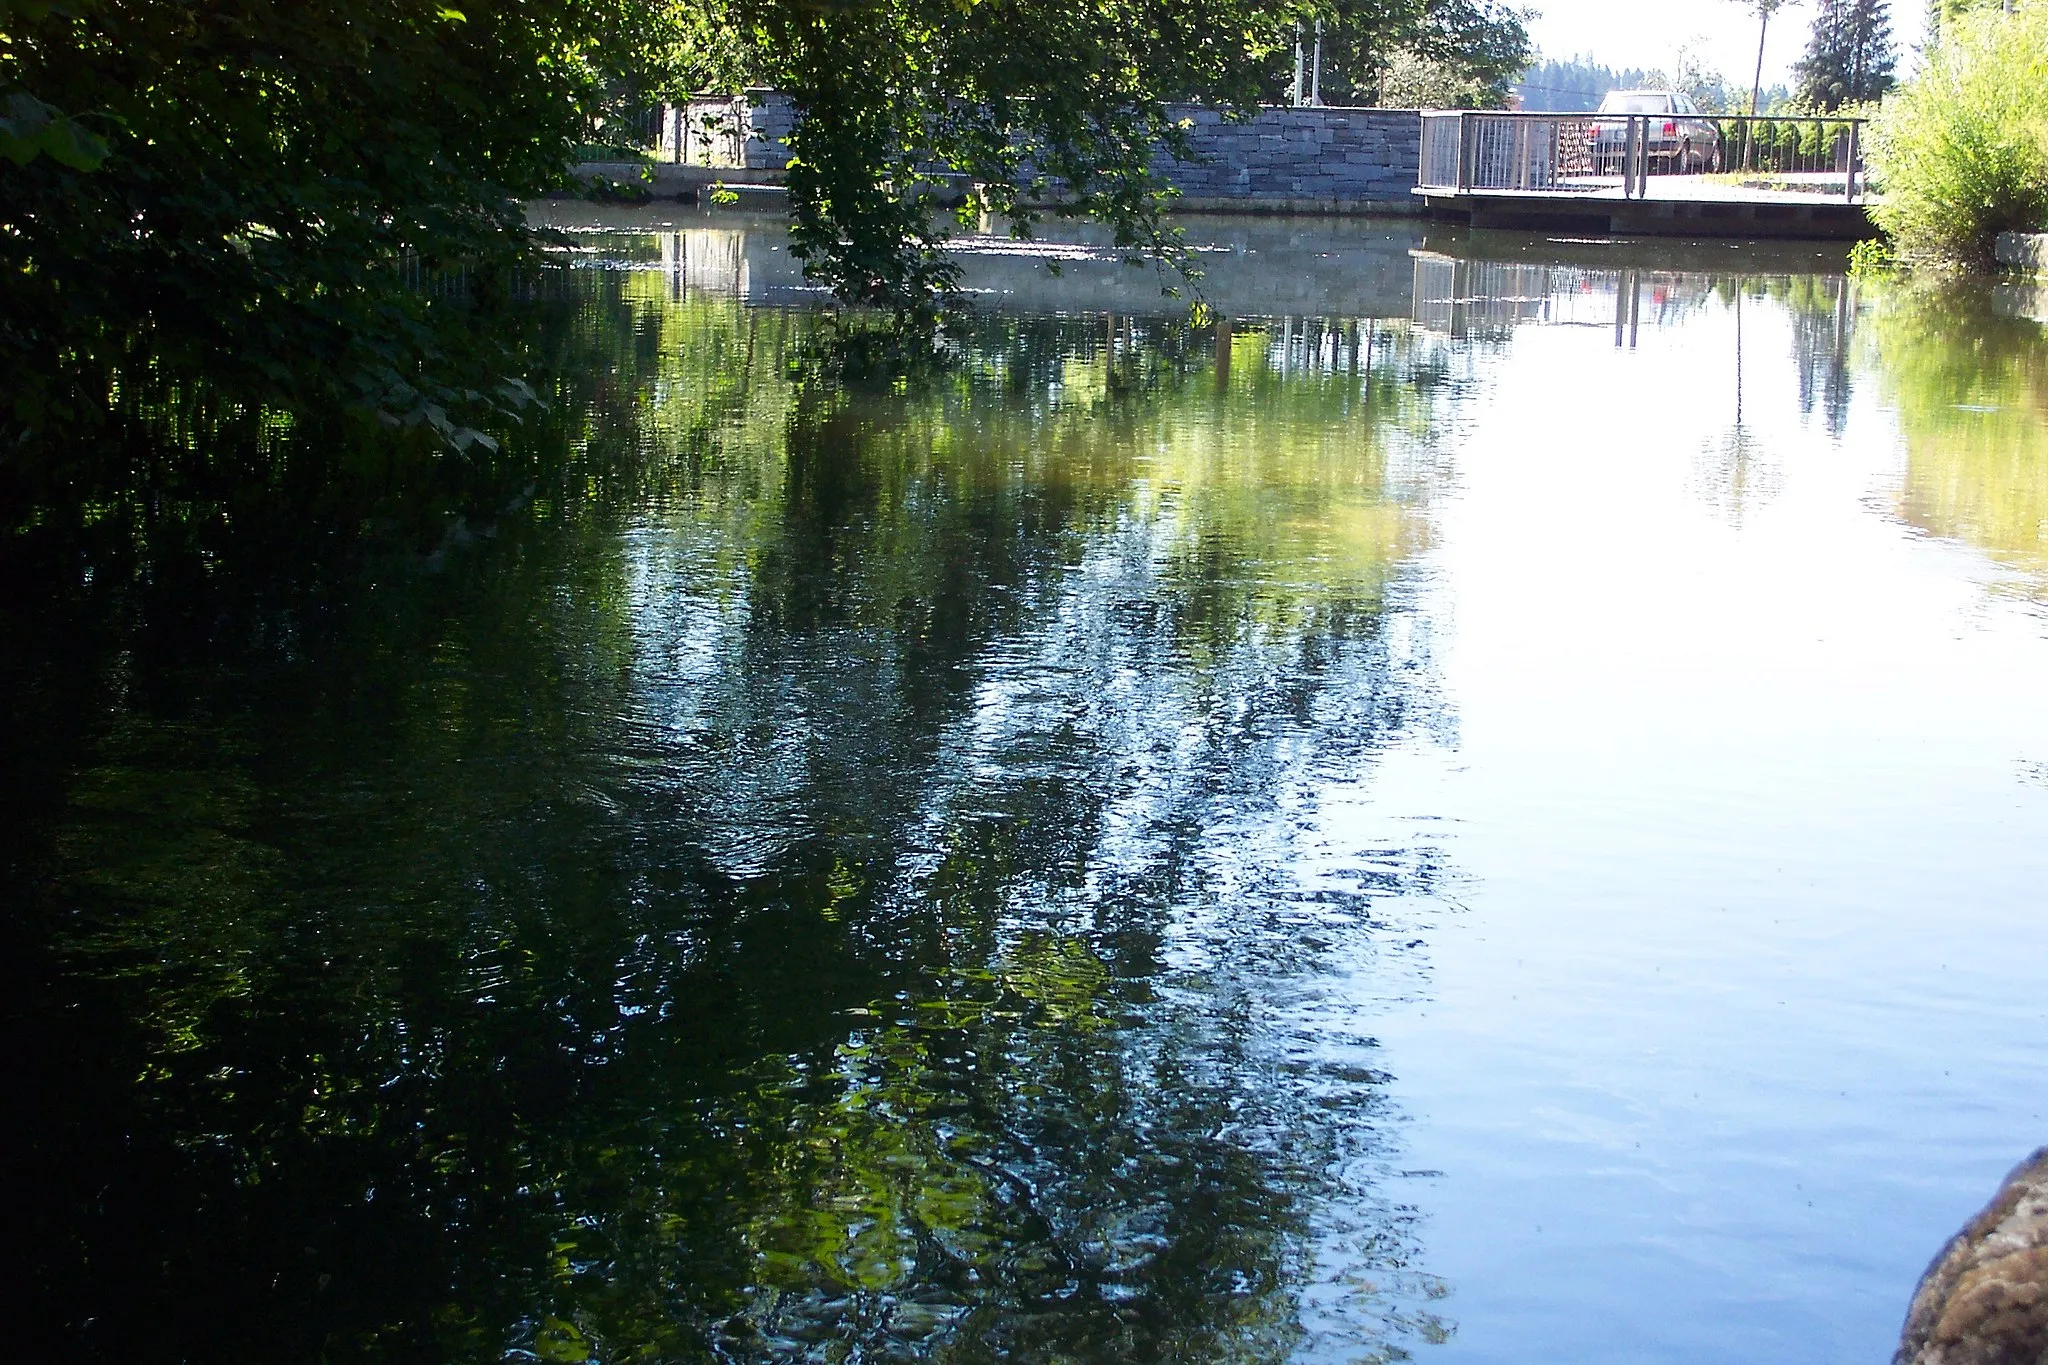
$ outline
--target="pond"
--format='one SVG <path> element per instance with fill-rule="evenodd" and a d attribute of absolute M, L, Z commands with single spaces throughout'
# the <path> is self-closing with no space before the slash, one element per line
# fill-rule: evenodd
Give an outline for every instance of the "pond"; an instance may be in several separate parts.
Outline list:
<path fill-rule="evenodd" d="M 846 338 L 805 289 L 772 218 L 565 207 L 578 266 L 531 313 L 562 383 L 521 447 L 536 473 L 491 496 L 297 527 L 228 496 L 176 552 L 113 537 L 32 553 L 36 524 L 10 530 L 5 701 L 10 1200 L 24 1351 L 100 1360 L 1868 1361 L 1886 1358 L 1925 1262 L 2048 1126 L 2048 345 L 2026 295 L 1853 282 L 1824 247 L 1562 241 L 1384 223 L 1191 219 L 1214 324 L 1087 239 L 967 253 L 980 307 L 937 365 L 825 364 Z"/>

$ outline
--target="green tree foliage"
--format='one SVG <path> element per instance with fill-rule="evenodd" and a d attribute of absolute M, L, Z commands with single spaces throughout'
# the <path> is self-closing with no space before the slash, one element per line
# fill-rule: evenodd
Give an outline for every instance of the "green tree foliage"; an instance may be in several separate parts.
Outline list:
<path fill-rule="evenodd" d="M 1001 211 L 1028 233 L 1038 204 L 1051 198 L 1061 213 L 1094 215 L 1115 226 L 1120 244 L 1169 249 L 1165 186 L 1153 168 L 1156 149 L 1183 147 L 1177 104 L 1188 102 L 1247 109 L 1278 33 L 1270 0 L 1094 0 L 1089 4 L 1021 3 L 956 4 L 953 0 L 888 0 L 884 3 L 808 5 L 781 0 L 736 0 L 712 29 L 738 35 L 732 65 L 789 95 L 797 109 L 788 175 L 793 243 L 820 279 L 849 301 L 921 311 L 952 285 L 956 271 L 938 252 L 947 227 L 932 211 L 934 181 L 949 180 L 967 192 L 962 214 Z"/>
<path fill-rule="evenodd" d="M 1968 263 L 1988 263 L 1999 231 L 2039 229 L 2048 215 L 2048 111 L 2042 99 L 2048 88 L 2048 10 L 2030 5 L 2008 15 L 1993 7 L 1952 15 L 1919 72 L 1882 106 L 1872 126 L 1874 166 L 1885 191 L 1870 212 L 1904 256 Z"/>
<path fill-rule="evenodd" d="M 2009 12 L 2012 7 L 2008 0 L 1929 0 L 1927 7 L 1927 40 L 1930 45 L 1938 44 L 1953 22 L 1962 16 L 1973 11 L 1988 9 Z"/>
<path fill-rule="evenodd" d="M 1887 0 L 1821 0 L 1814 19 L 1807 51 L 1795 68 L 1799 99 L 1811 106 L 1831 112 L 1845 103 L 1860 104 L 1875 101 L 1892 88 L 1896 58 Z"/>
<path fill-rule="evenodd" d="M 962 189 L 961 220 L 993 209 L 1028 234 L 1042 209 L 1093 216 L 1113 226 L 1119 244 L 1172 256 L 1176 239 L 1163 216 L 1172 200 L 1157 169 L 1160 151 L 1184 152 L 1181 107 L 1191 103 L 1245 113 L 1257 102 L 1284 100 L 1293 84 L 1295 26 L 1325 22 L 1323 95 L 1327 103 L 1375 101 L 1391 64 L 1426 65 L 1475 103 L 1498 104 L 1530 53 L 1520 14 L 1492 0 L 1093 0 L 1080 6 L 1036 0 L 997 4 L 928 0 L 813 6 L 782 0 L 730 0 L 705 31 L 738 37 L 722 59 L 726 68 L 786 93 L 798 109 L 788 181 L 795 245 L 816 276 L 847 300 L 925 312 L 951 287 L 957 273 L 939 252 L 949 226 L 931 207 L 940 181 Z"/>
<path fill-rule="evenodd" d="M 452 338 L 426 327 L 428 307 L 416 292 L 393 287 L 399 261 L 482 264 L 514 257 L 528 245 L 519 200 L 552 186 L 603 94 L 606 51 L 659 52 L 665 33 L 628 0 L 77 0 L 56 2 L 0 4 L 0 354 L 10 381 L 0 399 L 0 422 L 20 430 L 84 420 L 111 383 L 138 383 L 157 366 L 210 373 L 241 400 L 301 405 L 333 399 L 453 431 L 447 412 L 472 395 L 435 385 L 434 375 L 475 369 L 443 364 Z"/>
<path fill-rule="evenodd" d="M 1660 70 L 1652 73 L 1652 88 L 1667 88 L 1687 94 L 1703 112 L 1714 113 L 1726 112 L 1735 103 L 1724 76 L 1705 65 L 1695 50 L 1684 48 L 1679 53 L 1672 73 L 1668 75 Z M 1788 94 L 1780 87 L 1765 93 L 1765 108 Z"/>
<path fill-rule="evenodd" d="M 1311 43 L 1314 21 L 1324 21 L 1322 95 L 1325 103 L 1414 107 L 1422 105 L 1496 107 L 1505 103 L 1515 77 L 1534 57 L 1521 12 L 1496 0 L 1312 0 L 1300 10 L 1305 43 Z M 1294 60 L 1291 30 L 1286 43 L 1269 62 L 1259 85 L 1262 100 L 1281 103 L 1291 96 Z"/>
<path fill-rule="evenodd" d="M 519 202 L 558 185 L 577 148 L 606 135 L 607 117 L 692 90 L 762 81 L 785 90 L 798 110 L 788 179 L 794 248 L 841 299 L 929 319 L 955 282 L 934 200 L 1007 214 L 1024 233 L 1044 209 L 1106 220 L 1121 245 L 1171 257 L 1175 247 L 1159 154 L 1182 151 L 1187 103 L 1245 111 L 1290 68 L 1293 23 L 1318 15 L 1300 0 L 825 0 L 0 0 L 0 362 L 12 379 L 0 401 L 0 443 L 104 414 L 112 393 L 131 393 L 165 373 L 208 373 L 224 401 L 301 412 L 322 403 L 428 431 L 461 448 L 525 402 L 494 340 L 408 284 L 409 271 L 467 270 L 473 295 L 503 286 L 533 245 Z M 1394 53 L 1458 72 L 1487 103 L 1528 57 L 1519 16 L 1490 0 L 1333 0 L 1332 64 L 1374 91 Z"/>
<path fill-rule="evenodd" d="M 0 156 L 18 166 L 42 158 L 78 170 L 94 170 L 104 161 L 107 151 L 105 142 L 71 116 L 23 89 L 14 87 L 7 66 L 13 34 L 30 22 L 48 21 L 54 13 L 59 19 L 76 18 L 89 6 L 90 0 L 0 0 Z"/>
<path fill-rule="evenodd" d="M 1508 96 L 1500 81 L 1482 79 L 1459 63 L 1426 57 L 1411 50 L 1403 49 L 1392 53 L 1381 73 L 1374 102 L 1387 107 L 1427 108 L 1496 108 L 1505 106 Z"/>

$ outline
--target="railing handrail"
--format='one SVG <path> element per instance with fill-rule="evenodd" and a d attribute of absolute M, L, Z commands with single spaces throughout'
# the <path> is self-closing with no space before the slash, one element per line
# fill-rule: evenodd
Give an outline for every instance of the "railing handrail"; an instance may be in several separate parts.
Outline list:
<path fill-rule="evenodd" d="M 1489 119 L 1546 121 L 1620 121 L 1631 118 L 1672 120 L 1681 119 L 1711 122 L 1765 122 L 1777 124 L 1862 125 L 1870 121 L 1867 116 L 1824 114 L 1820 115 L 1707 113 L 1687 114 L 1665 113 L 1601 113 L 1597 111 L 1537 111 L 1445 108 L 1418 110 L 1423 117 L 1481 117 Z"/>
<path fill-rule="evenodd" d="M 1417 182 L 1424 188 L 1583 192 L 1595 188 L 1586 177 L 1590 156 L 1599 176 L 1619 172 L 1622 198 L 1643 198 L 1656 165 L 1698 175 L 1709 167 L 1703 151 L 1709 140 L 1701 125 L 1711 132 L 1714 171 L 1821 173 L 1842 177 L 1842 196 L 1856 200 L 1865 118 L 1857 115 L 1621 113 L 1593 111 L 1421 110 L 1423 144 Z M 1740 146 L 1740 168 L 1724 166 L 1723 149 L 1732 144 Z M 1610 142 L 1617 129 L 1626 135 L 1618 147 Z M 1796 164 L 1801 157 L 1816 160 L 1811 168 Z M 1824 157 L 1834 163 L 1823 170 L 1817 159 Z"/>
<path fill-rule="evenodd" d="M 1552 121 L 1580 121 L 1638 119 L 1684 119 L 1706 121 L 1767 121 L 1789 123 L 1866 123 L 1871 120 L 1865 115 L 1835 114 L 1814 114 L 1705 112 L 1691 113 L 1661 112 L 1541 111 L 1444 107 L 1418 109 L 1418 113 L 1425 117 L 1481 117 L 1490 119 Z"/>

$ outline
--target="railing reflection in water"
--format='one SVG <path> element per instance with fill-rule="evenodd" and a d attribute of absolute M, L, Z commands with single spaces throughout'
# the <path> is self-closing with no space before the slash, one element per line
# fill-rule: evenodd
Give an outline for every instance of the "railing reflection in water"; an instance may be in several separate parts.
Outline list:
<path fill-rule="evenodd" d="M 1674 311 L 1685 311 L 1707 296 L 1711 281 L 1631 267 L 1604 269 L 1581 266 L 1476 260 L 1423 250 L 1410 253 L 1414 262 L 1413 321 L 1424 330 L 1458 339 L 1504 340 L 1519 324 L 1613 328 L 1616 347 L 1636 345 L 1647 295 L 1653 322 L 1667 319 Z"/>

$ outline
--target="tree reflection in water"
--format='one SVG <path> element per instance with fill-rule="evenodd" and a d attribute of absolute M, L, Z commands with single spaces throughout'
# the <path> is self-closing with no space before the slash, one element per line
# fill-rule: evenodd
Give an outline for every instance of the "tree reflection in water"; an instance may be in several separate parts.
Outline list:
<path fill-rule="evenodd" d="M 1944 281 L 1934 284 L 1897 283 L 1879 294 L 1868 331 L 1867 354 L 1905 438 L 1906 470 L 1898 500 L 1901 516 L 1913 526 L 1975 545 L 2017 572 L 2013 588 L 2035 598 L 2048 597 L 2048 336 L 2036 318 L 2018 315 L 1982 283 Z"/>
<path fill-rule="evenodd" d="M 1360 779 L 1384 744 L 1442 720 L 1425 635 L 1403 605 L 1403 567 L 1422 544 L 1437 359 L 1408 328 L 1237 324 L 1220 384 L 1213 337 L 1169 324 L 994 320 L 956 341 L 955 363 L 896 383 L 833 380 L 814 318 L 661 294 L 658 281 L 592 275 L 536 336 L 564 378 L 551 411 L 509 456 L 488 504 L 425 556 L 348 553 L 284 574 L 295 537 L 245 504 L 198 536 L 88 538 L 41 562 L 105 561 L 46 615 L 14 607 L 24 651 L 7 675 L 26 782 L 7 847 L 33 902 L 16 925 L 9 1045 L 31 1077 L 13 1125 L 32 1348 L 100 1359 L 1270 1359 L 1296 1350 L 1386 1357 L 1444 1333 L 1408 1214 L 1375 1186 L 1388 1105 L 1365 1025 L 1324 999 L 1318 973 L 1383 951 L 1390 898 L 1430 889 L 1440 874 L 1426 846 L 1320 855 L 1309 845 L 1318 792 Z"/>

